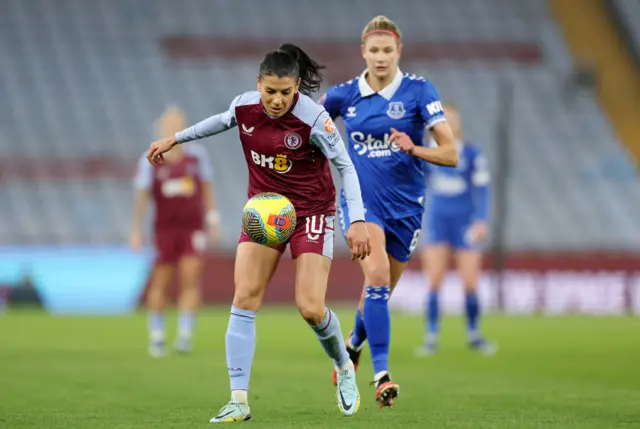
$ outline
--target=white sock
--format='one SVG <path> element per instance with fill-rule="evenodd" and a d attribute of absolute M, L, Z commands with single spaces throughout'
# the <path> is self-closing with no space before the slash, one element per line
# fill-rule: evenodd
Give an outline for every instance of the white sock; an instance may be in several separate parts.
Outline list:
<path fill-rule="evenodd" d="M 438 334 L 436 333 L 427 333 L 425 336 L 425 343 L 430 344 L 435 344 L 438 340 Z"/>
<path fill-rule="evenodd" d="M 245 390 L 232 390 L 231 393 L 232 401 L 236 403 L 239 403 L 248 404 L 247 391 Z"/>
<path fill-rule="evenodd" d="M 389 371 L 382 371 L 375 374 L 374 378 L 374 382 L 376 382 L 376 383 L 382 378 L 389 373 L 387 372 Z"/>
<path fill-rule="evenodd" d="M 482 338 L 478 330 L 469 330 L 467 334 L 469 342 L 470 341 L 476 341 Z"/>

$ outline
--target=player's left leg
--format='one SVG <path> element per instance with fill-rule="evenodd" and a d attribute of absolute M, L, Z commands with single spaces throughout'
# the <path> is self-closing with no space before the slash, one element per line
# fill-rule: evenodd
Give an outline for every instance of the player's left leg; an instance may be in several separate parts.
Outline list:
<path fill-rule="evenodd" d="M 192 347 L 192 340 L 195 322 L 196 313 L 200 303 L 200 280 L 202 268 L 202 258 L 198 255 L 191 255 L 182 258 L 179 265 L 180 289 L 180 294 L 178 304 L 179 315 L 178 320 L 178 334 L 174 346 L 177 351 L 183 353 L 188 353 Z"/>
<path fill-rule="evenodd" d="M 452 222 L 454 241 L 453 245 L 455 253 L 456 264 L 462 281 L 465 293 L 465 310 L 467 321 L 467 333 L 468 343 L 471 348 L 480 352 L 486 355 L 493 355 L 496 351 L 496 346 L 482 337 L 479 330 L 480 306 L 477 291 L 479 279 L 482 269 L 482 243 L 472 241 L 472 238 L 469 233 L 472 223 L 470 219 L 462 218 Z"/>
<path fill-rule="evenodd" d="M 192 347 L 192 340 L 195 322 L 196 313 L 200 303 L 200 286 L 202 267 L 202 253 L 206 245 L 206 235 L 201 231 L 197 231 L 192 233 L 188 233 L 183 237 L 182 250 L 182 256 L 178 265 L 180 284 L 180 294 L 178 302 L 178 308 L 179 312 L 178 321 L 178 335 L 174 344 L 174 348 L 179 352 L 186 353 L 190 351 Z"/>
<path fill-rule="evenodd" d="M 365 277 L 359 305 L 355 315 L 354 326 L 347 336 L 346 345 L 351 360 L 357 369 L 361 352 L 367 339 L 367 330 L 365 320 L 365 307 L 371 309 L 371 303 L 365 304 L 368 287 L 379 287 L 388 288 L 389 282 L 389 271 L 388 262 L 385 251 L 385 238 L 381 220 L 375 214 L 372 209 L 365 213 L 368 231 L 374 235 L 371 239 L 372 253 L 365 261 L 361 261 L 361 266 Z M 375 342 L 383 345 L 388 332 L 384 330 L 385 322 L 384 314 L 377 320 L 371 317 L 373 313 L 369 310 L 369 326 L 376 322 L 380 325 L 375 330 Z M 350 225 L 350 221 L 346 204 L 343 199 L 342 206 L 338 210 L 338 214 L 342 231 L 345 236 Z M 334 386 L 337 384 L 337 372 L 333 371 L 332 377 Z M 380 352 L 375 355 L 384 355 L 383 347 L 373 347 Z M 378 306 L 378 310 L 383 310 L 383 306 Z"/>
<path fill-rule="evenodd" d="M 338 317 L 325 304 L 325 300 L 329 274 L 333 252 L 334 228 L 334 216 L 317 215 L 309 217 L 301 221 L 309 224 L 307 228 L 296 228 L 290 242 L 291 250 L 295 263 L 295 294 L 296 304 L 301 315 L 314 331 L 325 352 L 333 361 L 338 374 L 337 387 L 338 406 L 342 413 L 347 416 L 353 415 L 358 411 L 360 404 L 360 397 L 355 376 L 355 369 L 350 359 L 346 349 Z"/>
<path fill-rule="evenodd" d="M 451 234 L 450 222 L 446 219 L 427 212 L 426 227 L 426 233 L 424 239 L 424 247 L 422 251 L 421 260 L 423 272 L 428 282 L 428 292 L 425 304 L 425 327 L 423 343 L 416 351 L 417 356 L 428 356 L 437 353 L 440 330 L 440 308 L 439 291 L 443 283 L 449 267 L 449 263 L 453 241 Z"/>
<path fill-rule="evenodd" d="M 380 316 L 386 316 L 388 321 L 385 326 L 388 330 L 381 330 L 385 334 L 383 346 L 378 353 L 384 351 L 384 362 L 388 365 L 388 357 L 391 339 L 390 324 L 390 314 L 388 306 L 388 299 L 396 286 L 411 257 L 412 252 L 416 248 L 420 234 L 421 214 L 401 219 L 385 220 L 384 239 L 385 256 L 388 268 L 386 281 L 389 286 L 387 296 L 384 301 L 385 313 L 380 312 Z M 376 389 L 376 398 L 381 407 L 392 406 L 400 391 L 400 387 L 396 382 L 392 381 L 388 370 L 381 372 L 375 371 L 376 351 L 373 346 L 372 334 L 379 330 L 366 328 L 371 333 L 369 341 L 374 365 Z M 367 322 L 367 313 L 365 313 L 365 322 Z M 365 295 L 365 305 L 368 303 Z M 380 317 L 383 321 L 385 317 Z M 365 269 L 365 278 L 367 272 Z"/>
<path fill-rule="evenodd" d="M 482 266 L 482 254 L 478 249 L 466 248 L 457 250 L 455 256 L 456 262 L 464 288 L 465 294 L 465 310 L 467 321 L 467 335 L 469 346 L 474 349 L 486 355 L 491 355 L 495 353 L 498 347 L 486 340 L 480 333 L 479 321 L 481 316 L 479 298 L 478 300 L 477 288 Z"/>

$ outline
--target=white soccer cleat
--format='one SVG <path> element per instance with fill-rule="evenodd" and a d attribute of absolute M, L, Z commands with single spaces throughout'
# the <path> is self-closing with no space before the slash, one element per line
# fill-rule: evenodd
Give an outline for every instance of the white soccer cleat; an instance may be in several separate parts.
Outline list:
<path fill-rule="evenodd" d="M 352 362 L 351 361 L 345 370 L 337 369 L 337 392 L 338 406 L 343 415 L 348 416 L 353 416 L 359 410 L 360 404 L 360 396 L 356 380 L 356 374 L 354 366 Z"/>
<path fill-rule="evenodd" d="M 148 353 L 151 357 L 156 358 L 162 358 L 166 356 L 168 354 L 167 351 L 166 345 L 164 341 L 153 341 L 149 343 L 148 349 Z"/>
<path fill-rule="evenodd" d="M 250 420 L 251 418 L 250 408 L 249 408 L 248 404 L 231 401 L 223 407 L 219 412 L 218 415 L 210 419 L 210 423 L 226 423 L 241 422 Z"/>
<path fill-rule="evenodd" d="M 182 354 L 187 354 L 191 352 L 193 347 L 192 348 L 192 343 L 190 338 L 186 337 L 182 337 L 181 336 L 177 337 L 174 343 L 174 349 L 178 352 Z"/>

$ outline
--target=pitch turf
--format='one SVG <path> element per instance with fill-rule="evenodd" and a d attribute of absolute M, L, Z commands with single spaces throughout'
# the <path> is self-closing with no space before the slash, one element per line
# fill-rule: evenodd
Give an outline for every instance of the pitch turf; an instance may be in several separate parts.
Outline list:
<path fill-rule="evenodd" d="M 330 365 L 310 329 L 299 319 L 294 310 L 270 309 L 258 315 L 258 344 L 249 399 L 255 421 L 241 423 L 250 427 L 405 428 L 640 428 L 640 318 L 618 318 L 572 317 L 552 318 L 491 316 L 485 320 L 485 331 L 501 345 L 498 355 L 488 358 L 473 354 L 464 347 L 461 318 L 445 318 L 441 354 L 431 358 L 415 358 L 412 353 L 421 336 L 421 320 L 396 314 L 393 319 L 392 374 L 401 386 L 401 394 L 394 409 L 378 410 L 373 400 L 372 371 L 367 353 L 358 377 L 363 400 L 361 410 L 354 418 L 342 418 L 336 405 L 334 388 L 330 383 Z M 127 317 L 55 317 L 36 312 L 16 312 L 0 317 L 0 428 L 181 428 L 208 427 L 208 420 L 229 399 L 224 348 L 227 310 L 212 310 L 201 316 L 195 353 L 187 357 L 173 355 L 157 361 L 146 355 L 146 322 L 143 314 Z M 344 330 L 352 323 L 351 311 L 340 311 Z M 171 328 L 176 317 L 169 318 Z"/>

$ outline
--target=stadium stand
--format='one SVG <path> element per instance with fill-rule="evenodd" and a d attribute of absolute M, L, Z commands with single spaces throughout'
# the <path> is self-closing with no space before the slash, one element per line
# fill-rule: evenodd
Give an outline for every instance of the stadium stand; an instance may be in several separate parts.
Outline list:
<path fill-rule="evenodd" d="M 612 2 L 614 6 L 616 14 L 629 37 L 637 61 L 640 61 L 640 28 L 638 24 L 640 21 L 640 2 L 633 0 L 615 0 Z"/>
<path fill-rule="evenodd" d="M 348 2 L 325 0 L 320 8 L 313 2 L 275 0 L 268 2 L 209 0 L 175 2 L 168 0 L 99 0 L 93 7 L 81 0 L 5 0 L 0 8 L 0 85 L 4 94 L 0 99 L 0 199 L 0 243 L 118 243 L 127 240 L 131 202 L 130 178 L 136 161 L 153 137 L 153 122 L 168 104 L 184 107 L 191 122 L 225 109 L 237 93 L 254 88 L 258 55 L 229 50 L 199 59 L 173 57 L 166 41 L 181 36 L 227 41 L 236 45 L 276 46 L 284 40 L 310 44 L 329 58 L 331 81 L 360 73 L 358 40 L 361 27 L 375 14 L 387 14 L 402 27 L 406 44 L 425 47 L 425 58 L 414 52 L 406 69 L 434 80 L 443 98 L 455 102 L 463 112 L 468 137 L 482 146 L 494 162 L 496 158 L 497 121 L 500 114 L 500 84 L 509 83 L 514 89 L 510 135 L 512 174 L 508 186 L 509 215 L 507 239 L 509 249 L 640 249 L 640 184 L 633 161 L 617 140 L 590 90 L 574 91 L 566 85 L 573 70 L 566 47 L 543 1 L 486 0 L 470 2 L 356 0 Z M 243 156 L 234 133 L 229 132 L 209 144 L 224 223 L 223 244 L 233 247 L 240 227 L 238 214 L 246 198 L 246 175 Z M 526 61 L 516 55 L 470 59 L 452 54 L 462 47 L 477 44 L 525 52 Z M 336 72 L 329 57 L 342 48 L 354 59 Z M 294 21 L 277 12 L 284 9 L 301 19 Z M 88 159 L 98 165 L 121 165 L 111 168 L 87 167 Z M 9 168 L 17 162 L 24 169 Z"/>

